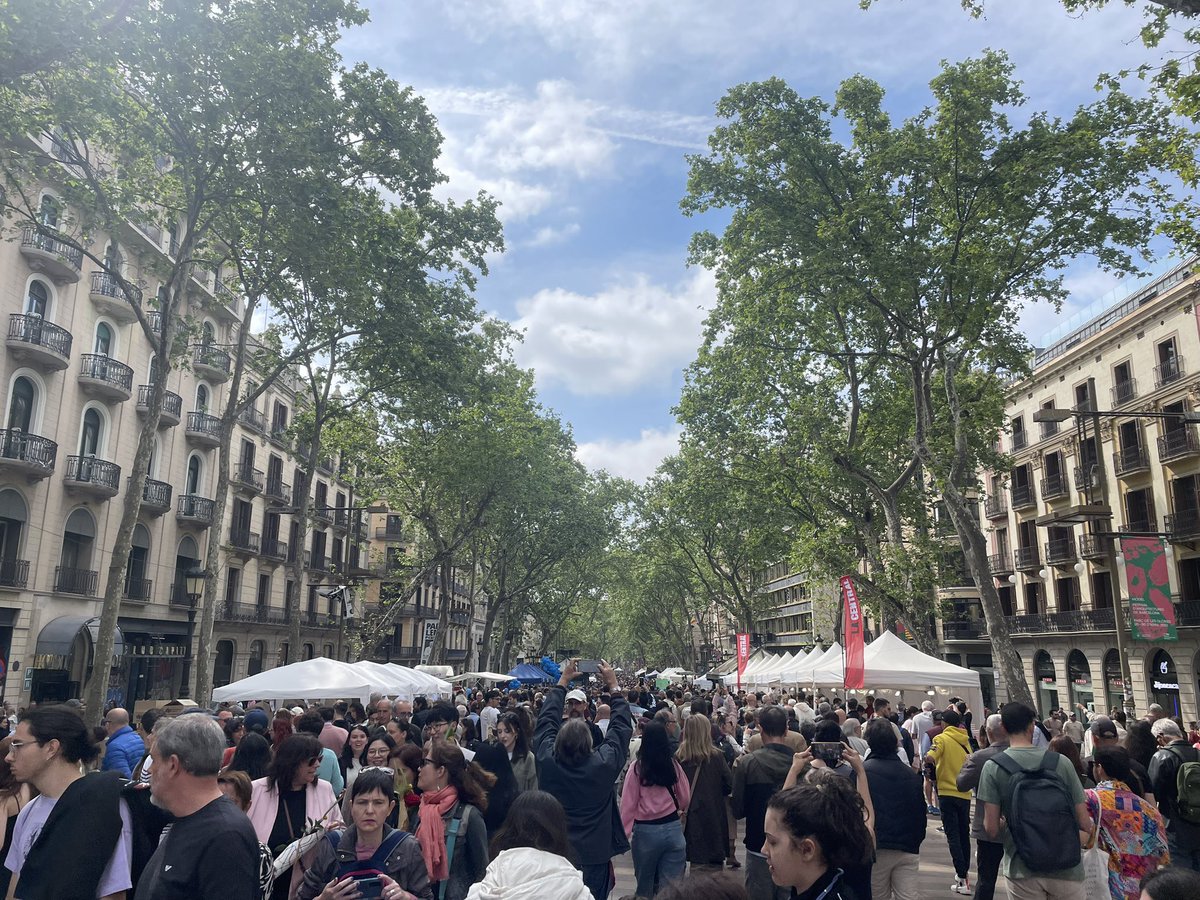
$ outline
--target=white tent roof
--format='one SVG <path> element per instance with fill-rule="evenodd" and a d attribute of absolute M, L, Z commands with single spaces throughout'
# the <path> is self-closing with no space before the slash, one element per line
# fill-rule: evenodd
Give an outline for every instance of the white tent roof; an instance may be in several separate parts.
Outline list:
<path fill-rule="evenodd" d="M 512 680 L 511 676 L 502 673 L 486 672 L 468 672 L 455 676 L 449 680 L 453 683 L 478 680 L 490 682 L 508 682 Z"/>
<path fill-rule="evenodd" d="M 786 653 L 772 661 L 770 665 L 762 668 L 755 674 L 756 682 L 763 685 L 779 681 L 779 672 L 792 663 L 794 659 L 794 654 Z"/>
<path fill-rule="evenodd" d="M 835 683 L 840 686 L 842 679 L 842 648 L 839 642 L 835 642 L 819 656 L 814 651 L 799 668 L 797 674 L 799 684 L 815 684 L 822 685 Z"/>
<path fill-rule="evenodd" d="M 213 690 L 212 697 L 214 702 L 249 700 L 271 700 L 356 698 L 366 705 L 372 692 L 384 689 L 379 680 L 347 663 L 322 657 L 318 657 L 267 670 Z"/>
<path fill-rule="evenodd" d="M 748 663 L 742 674 L 743 681 L 774 663 L 778 658 L 778 656 L 764 651 L 760 651 L 761 655 L 751 659 Z"/>
<path fill-rule="evenodd" d="M 658 677 L 673 680 L 680 680 L 684 677 L 692 677 L 694 674 L 680 667 L 670 667 L 660 672 Z"/>
<path fill-rule="evenodd" d="M 386 668 L 397 670 L 409 678 L 413 679 L 418 683 L 413 693 L 446 697 L 453 696 L 454 688 L 450 683 L 423 670 L 407 667 L 394 663 L 381 664 Z"/>
<path fill-rule="evenodd" d="M 372 678 L 372 683 L 378 685 L 377 690 L 391 697 L 411 700 L 417 694 L 424 690 L 424 682 L 415 677 L 418 673 L 367 660 L 350 664 L 355 668 L 365 672 Z"/>
<path fill-rule="evenodd" d="M 789 683 L 797 681 L 796 674 L 811 655 L 810 653 L 803 651 L 797 651 L 792 660 L 785 666 L 780 669 L 777 676 L 778 680 L 783 683 Z M 825 651 L 814 648 L 814 652 L 818 652 L 822 653 Z"/>

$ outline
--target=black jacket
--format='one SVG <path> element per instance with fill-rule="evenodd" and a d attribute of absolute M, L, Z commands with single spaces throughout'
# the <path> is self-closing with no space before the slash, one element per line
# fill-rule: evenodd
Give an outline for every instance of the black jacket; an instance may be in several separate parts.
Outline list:
<path fill-rule="evenodd" d="M 614 693 L 611 704 L 612 712 L 606 738 L 582 765 L 575 767 L 560 766 L 554 755 L 554 744 L 562 722 L 565 689 L 556 685 L 546 695 L 537 722 L 532 749 L 536 757 L 540 790 L 549 792 L 562 803 L 567 815 L 570 842 L 580 865 L 597 865 L 627 851 L 629 847 L 617 808 L 614 785 L 627 760 L 632 730 L 632 721 L 628 705 L 624 698 Z"/>
<path fill-rule="evenodd" d="M 1184 821 L 1176 813 L 1178 771 L 1183 762 L 1200 760 L 1200 753 L 1183 740 L 1179 739 L 1160 749 L 1152 756 L 1149 768 L 1149 775 L 1159 810 L 1166 821 L 1168 834 L 1173 837 L 1183 849 L 1191 850 L 1200 849 L 1200 826 Z"/>
<path fill-rule="evenodd" d="M 869 756 L 864 762 L 875 818 L 876 849 L 893 850 L 916 854 L 926 834 L 927 819 L 922 777 L 893 754 L 879 757 Z"/>

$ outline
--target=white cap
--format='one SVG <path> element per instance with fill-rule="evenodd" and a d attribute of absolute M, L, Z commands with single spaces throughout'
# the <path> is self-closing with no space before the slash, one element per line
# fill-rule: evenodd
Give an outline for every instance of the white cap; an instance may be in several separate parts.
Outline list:
<path fill-rule="evenodd" d="M 577 701 L 585 703 L 587 702 L 587 696 L 581 689 L 573 689 L 566 694 L 566 701 Z"/>
<path fill-rule="evenodd" d="M 305 712 L 301 707 L 297 706 L 290 709 L 293 714 L 298 716 L 303 714 Z"/>

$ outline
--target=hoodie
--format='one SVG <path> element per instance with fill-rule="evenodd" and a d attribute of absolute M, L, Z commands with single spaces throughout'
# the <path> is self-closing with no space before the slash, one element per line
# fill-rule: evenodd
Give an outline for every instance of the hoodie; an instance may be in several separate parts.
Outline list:
<path fill-rule="evenodd" d="M 521 847 L 502 851 L 489 865 L 481 881 L 472 885 L 467 894 L 467 900 L 542 900 L 549 897 L 558 900 L 592 900 L 592 895 L 583 882 L 581 873 L 564 858 L 555 854 L 527 847 Z"/>
<path fill-rule="evenodd" d="M 967 733 L 961 727 L 946 727 L 941 733 L 934 737 L 928 756 L 935 763 L 937 791 L 939 797 L 952 797 L 969 800 L 971 796 L 970 791 L 960 791 L 957 786 L 957 777 L 971 751 Z"/>

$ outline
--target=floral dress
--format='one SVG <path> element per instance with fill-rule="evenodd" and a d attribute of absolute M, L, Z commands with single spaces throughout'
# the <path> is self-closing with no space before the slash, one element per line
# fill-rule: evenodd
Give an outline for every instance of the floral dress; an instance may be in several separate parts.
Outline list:
<path fill-rule="evenodd" d="M 1123 782 L 1116 780 L 1107 780 L 1085 792 L 1089 814 L 1094 822 L 1100 816 L 1099 846 L 1109 852 L 1109 886 L 1113 900 L 1137 900 L 1141 895 L 1139 883 L 1143 876 L 1169 863 L 1166 827 L 1159 811 L 1144 801 Z"/>

